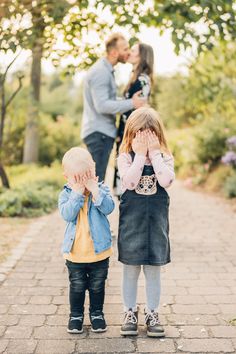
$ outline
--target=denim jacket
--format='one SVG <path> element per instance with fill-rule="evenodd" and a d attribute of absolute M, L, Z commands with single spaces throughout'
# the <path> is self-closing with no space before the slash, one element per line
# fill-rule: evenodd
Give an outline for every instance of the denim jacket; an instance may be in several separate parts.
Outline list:
<path fill-rule="evenodd" d="M 99 184 L 99 196 L 95 202 L 92 201 L 92 194 L 89 195 L 88 206 L 88 219 L 90 231 L 94 246 L 95 253 L 98 254 L 110 248 L 112 242 L 109 222 L 106 215 L 110 214 L 114 209 L 115 205 L 110 193 L 109 188 L 103 184 Z M 76 234 L 76 227 L 78 215 L 80 210 L 84 204 L 85 196 L 74 191 L 66 184 L 61 192 L 59 196 L 58 204 L 59 210 L 63 218 L 67 223 L 65 231 L 63 244 L 61 249 L 62 253 L 68 253 L 71 251 Z"/>

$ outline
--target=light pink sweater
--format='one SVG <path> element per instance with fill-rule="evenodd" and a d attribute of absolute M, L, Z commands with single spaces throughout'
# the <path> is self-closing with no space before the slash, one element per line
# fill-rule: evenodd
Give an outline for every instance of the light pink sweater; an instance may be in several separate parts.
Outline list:
<path fill-rule="evenodd" d="M 157 179 L 160 185 L 164 188 L 169 187 L 173 181 L 175 177 L 174 168 L 174 160 L 172 155 L 166 155 L 162 156 L 159 150 L 153 151 L 147 156 L 136 154 L 135 155 L 133 162 L 130 153 L 121 153 L 118 158 L 118 168 L 121 180 L 121 188 L 123 193 L 126 189 L 130 190 L 134 190 L 137 186 L 141 177 L 144 165 L 152 165 Z"/>

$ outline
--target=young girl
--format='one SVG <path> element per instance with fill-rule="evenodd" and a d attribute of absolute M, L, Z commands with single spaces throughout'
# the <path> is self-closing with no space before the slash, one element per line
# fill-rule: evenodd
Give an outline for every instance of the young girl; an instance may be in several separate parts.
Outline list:
<path fill-rule="evenodd" d="M 142 264 L 145 277 L 147 302 L 145 312 L 145 321 L 147 328 L 147 336 L 158 337 L 164 336 L 164 330 L 159 321 L 157 312 L 160 298 L 160 267 L 170 262 L 169 225 L 168 219 L 169 197 L 165 189 L 173 182 L 175 176 L 173 158 L 168 148 L 161 121 L 157 112 L 151 108 L 144 107 L 136 110 L 132 113 L 127 121 L 118 159 L 118 167 L 121 179 L 123 193 L 121 197 L 118 242 L 119 261 L 123 262 L 123 298 L 125 309 L 124 323 L 121 328 L 121 335 L 138 335 L 138 313 L 136 303 L 138 279 Z"/>

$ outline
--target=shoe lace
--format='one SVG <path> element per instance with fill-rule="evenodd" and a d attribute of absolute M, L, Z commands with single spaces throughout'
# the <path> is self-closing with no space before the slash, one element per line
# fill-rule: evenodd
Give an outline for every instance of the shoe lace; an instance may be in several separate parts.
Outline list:
<path fill-rule="evenodd" d="M 92 315 L 91 318 L 93 320 L 99 319 L 103 320 L 103 315 Z"/>
<path fill-rule="evenodd" d="M 147 313 L 145 317 L 145 321 L 146 323 L 149 319 L 150 321 L 150 326 L 154 326 L 161 323 L 159 321 L 158 313 L 154 312 L 149 312 L 151 313 Z"/>
<path fill-rule="evenodd" d="M 80 316 L 76 317 L 71 317 L 70 319 L 71 321 L 76 320 L 82 321 L 83 320 L 83 316 Z"/>
<path fill-rule="evenodd" d="M 137 319 L 133 311 L 131 310 L 130 310 L 126 312 L 124 321 L 125 323 L 129 322 L 130 323 L 135 324 L 137 323 Z"/>

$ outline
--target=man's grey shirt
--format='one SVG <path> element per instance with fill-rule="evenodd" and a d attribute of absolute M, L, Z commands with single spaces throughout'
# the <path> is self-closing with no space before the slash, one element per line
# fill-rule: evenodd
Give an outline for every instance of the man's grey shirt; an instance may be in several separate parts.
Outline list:
<path fill-rule="evenodd" d="M 83 115 L 82 129 L 81 136 L 83 140 L 85 138 L 93 132 L 100 132 L 113 138 L 116 138 L 116 113 L 123 113 L 134 108 L 133 105 L 132 99 L 122 100 L 116 100 L 116 86 L 113 67 L 105 57 L 98 60 L 89 70 L 84 81 L 84 92 Z"/>

